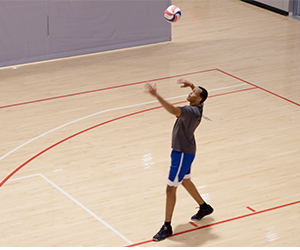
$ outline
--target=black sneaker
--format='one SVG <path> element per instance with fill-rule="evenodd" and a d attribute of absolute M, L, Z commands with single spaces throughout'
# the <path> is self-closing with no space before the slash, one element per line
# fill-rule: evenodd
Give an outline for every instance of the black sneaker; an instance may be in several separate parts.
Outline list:
<path fill-rule="evenodd" d="M 190 218 L 193 220 L 199 220 L 203 218 L 205 216 L 210 214 L 215 210 L 209 205 L 204 209 L 199 208 L 199 212 L 198 210 L 197 214 L 194 215 Z"/>
<path fill-rule="evenodd" d="M 159 241 L 163 240 L 168 237 L 172 235 L 173 234 L 172 229 L 172 227 L 171 226 L 167 226 L 163 225 L 158 233 L 154 236 L 153 235 L 153 240 L 155 241 Z"/>

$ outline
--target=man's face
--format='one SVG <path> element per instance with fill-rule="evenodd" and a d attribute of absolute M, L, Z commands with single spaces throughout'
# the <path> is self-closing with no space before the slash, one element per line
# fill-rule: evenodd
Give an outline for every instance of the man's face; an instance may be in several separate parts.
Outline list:
<path fill-rule="evenodd" d="M 188 95 L 187 100 L 190 102 L 194 102 L 192 103 L 198 102 L 200 103 L 202 99 L 200 96 L 200 95 L 202 91 L 199 87 L 195 87 L 192 92 Z"/>

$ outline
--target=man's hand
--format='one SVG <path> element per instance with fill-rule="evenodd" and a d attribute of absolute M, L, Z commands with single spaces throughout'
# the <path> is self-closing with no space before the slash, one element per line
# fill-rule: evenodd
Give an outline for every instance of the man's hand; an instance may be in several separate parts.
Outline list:
<path fill-rule="evenodd" d="M 155 85 L 151 85 L 150 82 L 147 82 L 145 85 L 147 92 L 148 92 L 152 95 L 156 97 L 157 93 L 156 83 L 153 84 Z"/>
<path fill-rule="evenodd" d="M 185 79 L 180 78 L 180 79 L 177 80 L 178 85 L 179 84 L 182 84 L 181 88 L 190 87 L 193 89 L 194 87 L 193 83 Z"/>
<path fill-rule="evenodd" d="M 166 110 L 172 114 L 173 114 L 178 117 L 181 115 L 181 109 L 179 107 L 175 107 L 167 101 L 162 98 L 157 92 L 156 84 L 152 85 L 148 82 L 145 85 L 146 90 L 152 95 L 158 99 L 158 100 Z"/>

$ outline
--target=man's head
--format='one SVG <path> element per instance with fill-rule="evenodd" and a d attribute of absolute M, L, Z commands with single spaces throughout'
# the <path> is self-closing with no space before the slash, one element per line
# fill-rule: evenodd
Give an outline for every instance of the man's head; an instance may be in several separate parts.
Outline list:
<path fill-rule="evenodd" d="M 207 99 L 208 95 L 208 91 L 204 88 L 200 86 L 197 87 L 202 90 L 200 96 L 202 99 L 200 103 L 201 104 L 202 103 Z"/>
<path fill-rule="evenodd" d="M 196 87 L 195 87 L 192 92 L 188 95 L 187 99 L 190 103 L 191 106 L 198 106 L 206 100 L 208 96 L 208 93 L 206 89 L 200 86 Z"/>

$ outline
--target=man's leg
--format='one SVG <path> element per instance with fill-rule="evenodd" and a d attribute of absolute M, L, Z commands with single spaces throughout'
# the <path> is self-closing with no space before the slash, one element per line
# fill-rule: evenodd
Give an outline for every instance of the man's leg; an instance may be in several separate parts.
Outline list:
<path fill-rule="evenodd" d="M 165 239 L 173 234 L 171 223 L 171 221 L 175 205 L 176 201 L 176 193 L 177 187 L 175 187 L 167 185 L 166 192 L 166 201 L 165 220 L 164 224 L 161 228 L 159 232 L 155 235 L 154 234 L 153 240 L 156 241 L 160 241 Z"/>
<path fill-rule="evenodd" d="M 171 222 L 172 217 L 176 201 L 176 193 L 177 187 L 175 187 L 167 185 L 166 192 L 166 205 L 165 218 L 165 222 Z"/>
<path fill-rule="evenodd" d="M 182 183 L 182 184 L 189 193 L 199 205 L 199 206 L 205 203 L 198 191 L 193 183 L 190 179 L 184 179 Z"/>
<path fill-rule="evenodd" d="M 185 165 L 186 167 L 185 161 L 185 157 L 184 153 L 175 151 L 173 150 L 171 154 L 171 163 L 168 180 L 167 182 L 166 195 L 165 217 L 165 221 L 163 225 L 159 231 L 155 236 L 154 234 L 153 240 L 158 241 L 162 240 L 172 235 L 172 229 L 171 222 L 174 209 L 176 201 L 176 193 L 177 187 L 180 183 L 186 172 Z M 181 169 L 183 172 L 180 173 Z"/>
<path fill-rule="evenodd" d="M 196 214 L 191 217 L 191 219 L 195 220 L 199 220 L 203 218 L 205 216 L 211 214 L 214 210 L 210 205 L 206 204 L 206 203 L 202 198 L 192 181 L 189 179 L 184 179 L 182 183 L 182 184 L 189 193 L 199 205 L 200 206 L 199 210 Z"/>

